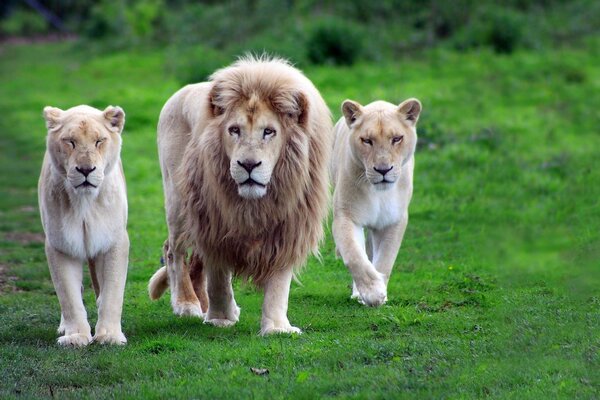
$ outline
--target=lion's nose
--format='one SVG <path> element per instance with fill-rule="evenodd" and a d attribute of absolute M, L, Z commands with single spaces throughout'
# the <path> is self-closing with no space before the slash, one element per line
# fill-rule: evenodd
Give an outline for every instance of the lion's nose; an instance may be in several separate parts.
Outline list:
<path fill-rule="evenodd" d="M 391 169 L 392 171 L 393 166 L 390 166 L 390 167 L 386 169 L 387 168 L 380 168 L 374 167 L 374 170 L 381 174 L 383 176 L 385 176 Z"/>
<path fill-rule="evenodd" d="M 76 167 L 76 170 L 86 177 L 97 168 L 95 167 L 91 168 L 86 166 L 87 167 L 80 167 L 82 168 Z"/>
<path fill-rule="evenodd" d="M 262 161 L 257 162 L 254 160 L 249 160 L 239 161 L 238 159 L 237 163 L 241 166 L 250 174 L 254 168 L 259 167 L 262 163 Z"/>

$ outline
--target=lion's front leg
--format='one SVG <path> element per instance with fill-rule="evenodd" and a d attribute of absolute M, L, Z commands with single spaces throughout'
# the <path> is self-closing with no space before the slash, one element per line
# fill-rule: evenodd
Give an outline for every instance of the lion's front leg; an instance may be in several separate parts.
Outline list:
<path fill-rule="evenodd" d="M 353 278 L 353 292 L 352 297 L 357 297 L 365 304 L 369 306 L 378 306 L 384 303 L 387 298 L 387 292 L 383 274 L 378 272 L 367 256 L 365 246 L 363 229 L 355 224 L 349 219 L 342 216 L 335 216 L 333 223 L 333 233 L 337 249 Z"/>
<path fill-rule="evenodd" d="M 92 339 L 90 326 L 87 320 L 87 314 L 83 303 L 81 287 L 82 283 L 82 262 L 52 248 L 50 244 L 46 243 L 46 253 L 52 280 L 58 297 L 61 309 L 61 321 L 58 329 L 59 333 L 64 335 L 58 338 L 57 343 L 64 346 L 84 346 L 90 343 Z"/>
<path fill-rule="evenodd" d="M 288 301 L 290 287 L 293 274 L 292 268 L 276 272 L 267 282 L 264 287 L 264 298 L 262 311 L 261 328 L 260 334 L 264 335 L 280 333 L 301 333 L 300 329 L 291 325 L 287 317 Z"/>
<path fill-rule="evenodd" d="M 235 301 L 232 285 L 232 273 L 228 268 L 220 266 L 210 265 L 205 265 L 206 271 L 208 302 L 208 310 L 205 318 L 205 322 L 219 327 L 227 327 L 232 326 L 239 320 L 240 310 Z"/>
<path fill-rule="evenodd" d="M 97 299 L 98 313 L 98 319 L 95 330 L 93 341 L 102 344 L 112 344 L 123 345 L 127 343 L 126 338 L 122 332 L 121 323 L 122 309 L 128 264 L 129 244 L 126 232 L 123 239 L 111 249 L 105 253 L 100 255 L 95 258 L 96 270 L 95 270 L 99 288 L 99 295 Z"/>

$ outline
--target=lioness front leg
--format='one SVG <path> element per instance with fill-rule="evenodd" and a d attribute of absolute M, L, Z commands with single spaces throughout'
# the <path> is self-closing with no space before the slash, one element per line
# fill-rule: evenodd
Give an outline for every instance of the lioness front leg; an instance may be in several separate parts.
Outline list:
<path fill-rule="evenodd" d="M 291 325 L 288 320 L 287 315 L 289 293 L 293 272 L 292 268 L 275 272 L 273 276 L 268 280 L 264 287 L 264 298 L 262 311 L 261 328 L 260 334 L 263 335 L 281 333 L 303 333 L 300 329 Z"/>
<path fill-rule="evenodd" d="M 87 320 L 87 314 L 83 303 L 81 286 L 82 284 L 82 262 L 54 249 L 50 244 L 46 243 L 46 253 L 52 280 L 58 297 L 61 309 L 61 320 L 58 331 L 64 336 L 60 336 L 57 341 L 59 345 L 68 346 L 84 346 L 90 343 L 92 339 L 90 326 Z"/>
<path fill-rule="evenodd" d="M 364 242 L 364 235 L 362 227 L 357 226 L 349 219 L 343 216 L 334 216 L 333 227 L 333 234 L 337 248 L 345 264 L 348 268 L 353 278 L 353 283 L 363 303 L 369 306 L 378 306 L 382 304 L 386 301 L 386 287 L 383 274 L 377 271 L 374 266 L 369 260 L 366 253 Z"/>
<path fill-rule="evenodd" d="M 232 272 L 226 267 L 211 265 L 205 265 L 206 270 L 208 301 L 208 310 L 205 318 L 205 322 L 219 327 L 226 327 L 233 326 L 239 319 L 240 309 L 236 304 L 232 287 Z"/>
<path fill-rule="evenodd" d="M 404 234 L 408 220 L 407 215 L 398 223 L 379 230 L 373 230 L 371 234 L 373 239 L 373 263 L 377 271 L 383 274 L 384 276 L 386 287 L 389 281 L 391 274 Z"/>
<path fill-rule="evenodd" d="M 121 321 L 123 301 L 128 263 L 129 243 L 126 232 L 124 238 L 115 246 L 105 253 L 97 256 L 95 259 L 96 269 L 96 275 L 99 287 L 99 295 L 96 302 L 98 307 L 98 318 L 93 339 L 94 342 L 102 344 L 114 344 L 123 345 L 127 343 L 126 338 L 122 332 L 121 325 Z"/>

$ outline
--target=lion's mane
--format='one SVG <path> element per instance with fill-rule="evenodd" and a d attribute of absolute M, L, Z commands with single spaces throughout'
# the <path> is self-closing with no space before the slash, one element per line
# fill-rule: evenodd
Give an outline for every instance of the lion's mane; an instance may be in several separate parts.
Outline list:
<path fill-rule="evenodd" d="M 331 116 L 327 107 L 317 90 L 305 76 L 283 60 L 247 57 L 213 74 L 210 107 L 211 120 L 203 132 L 192 132 L 193 137 L 185 152 L 179 174 L 179 183 L 184 205 L 184 239 L 198 250 L 203 262 L 214 267 L 231 267 L 236 274 L 252 280 L 261 287 L 275 271 L 303 265 L 309 253 L 318 254 L 318 246 L 323 236 L 323 222 L 327 215 L 329 194 L 327 170 L 332 138 Z M 255 95 L 278 114 L 282 123 L 285 143 L 272 175 L 267 194 L 261 199 L 245 199 L 239 196 L 235 183 L 229 174 L 230 161 L 225 152 L 222 137 L 230 110 Z"/>

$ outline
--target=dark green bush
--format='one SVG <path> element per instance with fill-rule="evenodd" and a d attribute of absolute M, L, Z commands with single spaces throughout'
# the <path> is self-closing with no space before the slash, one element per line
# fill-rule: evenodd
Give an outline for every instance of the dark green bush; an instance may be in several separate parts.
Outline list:
<path fill-rule="evenodd" d="M 511 53 L 518 47 L 524 45 L 524 29 L 525 21 L 522 15 L 513 10 L 491 5 L 485 7 L 483 6 L 471 17 L 469 23 L 460 31 L 456 35 L 453 40 L 455 45 L 458 49 L 466 49 L 480 47 L 490 47 L 497 53 Z"/>
<path fill-rule="evenodd" d="M 48 25 L 44 18 L 37 13 L 26 9 L 17 8 L 5 19 L 0 21 L 0 31 L 3 35 L 12 36 L 30 36 L 42 34 L 48 32 Z"/>
<path fill-rule="evenodd" d="M 352 24 L 333 18 L 326 18 L 316 22 L 309 31 L 308 38 L 306 44 L 307 54 L 310 61 L 315 64 L 352 65 L 355 61 L 361 57 L 363 49 L 361 30 L 359 26 Z"/>

